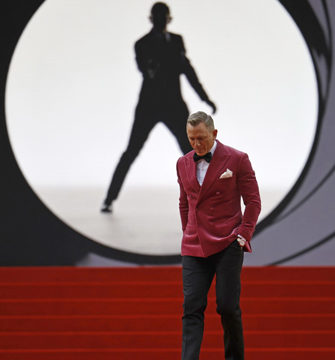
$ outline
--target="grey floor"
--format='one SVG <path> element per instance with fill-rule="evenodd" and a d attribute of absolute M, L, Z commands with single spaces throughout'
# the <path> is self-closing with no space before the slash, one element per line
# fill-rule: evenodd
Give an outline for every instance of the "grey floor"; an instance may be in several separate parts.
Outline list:
<path fill-rule="evenodd" d="M 180 253 L 180 243 L 181 237 L 180 222 L 178 210 L 178 188 L 169 188 L 129 187 L 124 189 L 114 206 L 112 215 L 103 214 L 99 211 L 105 192 L 105 188 L 63 188 L 38 188 L 38 195 L 51 211 L 65 223 L 80 233 L 95 241 L 108 246 L 122 250 L 151 255 L 174 255 Z M 263 207 L 260 220 L 266 216 L 279 202 L 285 194 L 278 190 L 266 190 L 262 189 L 261 194 Z"/>

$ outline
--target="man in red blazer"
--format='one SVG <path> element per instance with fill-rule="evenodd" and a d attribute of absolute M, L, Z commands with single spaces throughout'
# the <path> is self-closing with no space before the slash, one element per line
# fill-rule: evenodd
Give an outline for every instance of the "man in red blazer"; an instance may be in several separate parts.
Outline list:
<path fill-rule="evenodd" d="M 204 112 L 198 112 L 189 116 L 186 129 L 188 138 L 193 150 L 179 159 L 177 163 L 177 171 L 180 188 L 179 206 L 183 233 L 182 245 L 183 284 L 184 300 L 182 360 L 197 360 L 199 357 L 204 325 L 204 313 L 207 303 L 207 294 L 215 274 L 216 276 L 216 289 L 217 311 L 221 316 L 224 333 L 225 360 L 244 360 L 244 347 L 240 305 L 239 307 L 240 289 L 240 277 L 244 251 L 251 252 L 250 242 L 261 208 L 260 196 L 254 171 L 246 154 L 223 144 L 216 140 L 217 132 L 212 118 Z M 241 209 L 241 196 L 246 206 L 243 215 Z"/>

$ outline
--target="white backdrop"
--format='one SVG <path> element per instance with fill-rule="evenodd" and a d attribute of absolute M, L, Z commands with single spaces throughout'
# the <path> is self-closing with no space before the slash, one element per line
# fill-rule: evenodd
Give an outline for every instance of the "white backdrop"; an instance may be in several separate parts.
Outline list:
<path fill-rule="evenodd" d="M 120 156 L 127 144 L 142 78 L 136 67 L 133 48 L 134 42 L 152 28 L 148 18 L 153 1 L 143 0 L 47 0 L 36 13 L 26 28 L 17 46 L 11 64 L 7 82 L 6 101 L 7 126 L 16 158 L 23 173 L 35 192 L 62 218 L 62 213 L 52 199 L 44 196 L 42 189 L 53 188 L 98 187 L 106 191 L 112 173 Z M 168 29 L 183 36 L 188 55 L 204 87 L 218 107 L 218 112 L 214 117 L 220 141 L 249 153 L 261 190 L 275 191 L 279 195 L 263 199 L 267 212 L 287 193 L 301 172 L 310 150 L 315 131 L 317 112 L 317 95 L 315 75 L 308 50 L 294 22 L 277 1 L 261 0 L 176 0 L 168 2 L 173 20 Z M 153 131 L 144 148 L 128 174 L 123 190 L 136 186 L 176 188 L 175 162 L 181 154 L 175 140 L 163 125 L 159 124 Z M 200 101 L 187 82 L 182 78 L 183 94 L 191 112 L 200 110 L 209 111 L 208 106 Z"/>

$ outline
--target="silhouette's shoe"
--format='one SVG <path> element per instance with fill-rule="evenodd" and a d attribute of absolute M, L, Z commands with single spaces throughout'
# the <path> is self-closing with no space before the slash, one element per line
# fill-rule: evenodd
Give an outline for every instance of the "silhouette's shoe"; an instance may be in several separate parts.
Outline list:
<path fill-rule="evenodd" d="M 104 213 L 112 213 L 112 205 L 110 204 L 111 205 L 105 204 L 104 203 L 101 209 L 101 212 Z"/>

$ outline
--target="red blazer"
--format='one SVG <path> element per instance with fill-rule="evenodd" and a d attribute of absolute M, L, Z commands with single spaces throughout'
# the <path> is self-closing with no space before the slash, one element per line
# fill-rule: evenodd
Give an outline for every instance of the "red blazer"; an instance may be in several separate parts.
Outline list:
<path fill-rule="evenodd" d="M 196 164 L 193 159 L 194 150 L 178 159 L 177 166 L 178 182 L 180 186 L 180 193 L 179 206 L 183 233 L 181 254 L 201 257 L 207 257 L 221 251 L 236 239 L 239 234 L 247 240 L 244 251 L 251 252 L 250 242 L 261 208 L 260 196 L 256 178 L 247 154 L 222 144 L 217 140 L 217 146 L 201 187 L 196 176 Z M 232 172 L 232 176 L 227 178 L 219 178 L 227 169 Z M 245 205 L 245 210 L 243 216 L 241 210 L 241 195 Z"/>

